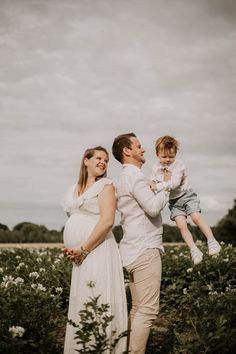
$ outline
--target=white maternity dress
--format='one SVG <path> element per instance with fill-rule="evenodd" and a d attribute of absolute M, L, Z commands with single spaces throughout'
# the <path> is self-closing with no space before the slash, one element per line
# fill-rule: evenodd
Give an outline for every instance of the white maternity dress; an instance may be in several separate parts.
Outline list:
<path fill-rule="evenodd" d="M 112 323 L 108 329 L 108 337 L 112 330 L 116 330 L 117 335 L 126 330 L 127 330 L 127 308 L 123 272 L 118 247 L 112 232 L 109 232 L 103 242 L 90 253 L 80 266 L 73 264 L 70 293 L 68 318 L 77 323 L 79 322 L 78 312 L 84 308 L 83 304 L 88 301 L 90 296 L 101 294 L 100 303 L 106 303 L 110 305 L 109 314 L 114 316 Z M 99 212 L 98 195 L 106 185 L 113 182 L 107 178 L 102 178 L 97 181 L 80 196 L 76 196 L 76 184 L 70 187 L 63 203 L 63 209 L 70 215 L 65 225 L 64 232 L 64 243 L 66 247 L 72 247 L 84 244 L 94 228 L 98 221 L 100 216 Z M 72 325 L 67 324 L 64 350 L 64 354 L 77 354 L 79 348 L 74 339 L 75 329 Z M 126 336 L 118 344 L 113 353 L 120 354 L 126 350 Z M 86 285 L 92 280 L 96 286 L 92 289 Z"/>

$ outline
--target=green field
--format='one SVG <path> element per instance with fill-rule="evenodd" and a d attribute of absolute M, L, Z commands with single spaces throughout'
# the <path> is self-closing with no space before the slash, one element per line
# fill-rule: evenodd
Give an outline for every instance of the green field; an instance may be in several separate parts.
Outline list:
<path fill-rule="evenodd" d="M 187 354 L 196 353 L 233 353 L 236 345 L 235 315 L 236 309 L 235 277 L 236 271 L 235 249 L 230 244 L 222 246 L 222 253 L 217 257 L 210 257 L 206 255 L 205 245 L 199 244 L 205 255 L 203 263 L 193 267 L 186 248 L 178 246 L 168 246 L 163 257 L 163 274 L 161 294 L 161 309 L 158 319 L 153 327 L 148 344 L 147 353 L 183 353 Z M 0 327 L 0 352 L 5 354 L 10 353 L 25 354 L 30 353 L 51 354 L 62 353 L 68 304 L 71 266 L 58 249 L 15 249 L 0 249 L 0 306 L 1 310 Z M 128 301 L 130 302 L 130 296 L 127 288 Z"/>

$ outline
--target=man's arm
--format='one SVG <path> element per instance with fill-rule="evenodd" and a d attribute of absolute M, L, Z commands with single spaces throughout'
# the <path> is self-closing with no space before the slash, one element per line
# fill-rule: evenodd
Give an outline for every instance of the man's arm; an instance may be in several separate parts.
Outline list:
<path fill-rule="evenodd" d="M 138 177 L 135 182 L 133 186 L 132 192 L 134 197 L 142 208 L 148 215 L 152 217 L 156 217 L 165 206 L 167 203 L 169 199 L 169 192 L 164 190 L 156 194 L 151 190 L 148 181 L 144 175 L 143 175 L 139 177 Z"/>

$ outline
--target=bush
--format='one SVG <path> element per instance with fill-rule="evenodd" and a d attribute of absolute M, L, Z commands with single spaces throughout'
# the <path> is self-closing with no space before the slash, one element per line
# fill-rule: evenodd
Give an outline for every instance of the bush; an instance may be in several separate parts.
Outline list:
<path fill-rule="evenodd" d="M 127 337 L 128 331 L 125 331 L 121 333 L 116 333 L 116 330 L 112 331 L 111 337 L 108 337 L 107 332 L 107 328 L 111 323 L 114 316 L 109 315 L 109 304 L 100 303 L 99 299 L 100 295 L 95 297 L 92 290 L 92 295 L 84 305 L 84 309 L 80 311 L 78 315 L 79 323 L 77 324 L 71 321 L 68 321 L 76 328 L 75 337 L 76 342 L 78 345 L 78 352 L 81 354 L 101 354 L 105 352 L 113 353 L 118 343 L 125 337 Z M 91 281 L 87 285 L 92 289 L 95 285 L 95 283 Z M 119 354 L 129 354 L 125 351 Z"/>
<path fill-rule="evenodd" d="M 9 230 L 8 226 L 0 223 L 0 230 L 5 230 L 3 231 Z"/>
<path fill-rule="evenodd" d="M 0 327 L 1 338 L 0 339 L 0 352 L 6 354 L 57 353 L 61 353 L 61 345 L 53 334 L 54 331 L 62 322 L 65 327 L 69 293 L 69 287 L 71 267 L 63 255 L 59 254 L 58 250 L 34 250 L 15 249 L 11 250 L 2 250 L 0 255 L 2 268 L 0 268 L 0 306 L 1 310 Z M 13 327 L 21 327 L 24 332 L 22 336 L 15 335 L 9 329 Z"/>
<path fill-rule="evenodd" d="M 234 204 L 233 208 L 229 210 L 227 215 L 222 219 L 219 222 L 216 227 L 216 234 L 218 238 L 226 243 L 231 243 L 236 246 L 236 200 L 234 200 Z"/>
<path fill-rule="evenodd" d="M 189 253 L 186 247 L 168 247 L 166 254 L 163 259 L 163 273 L 161 293 L 161 315 L 168 319 L 170 328 L 174 327 L 174 353 L 181 353 L 195 354 L 202 353 L 231 353 L 236 344 L 236 331 L 235 327 L 236 315 L 236 281 L 235 272 L 236 268 L 235 249 L 230 245 L 222 245 L 223 249 L 219 256 L 205 256 L 203 262 L 196 266 L 192 266 Z M 200 246 L 206 255 L 206 246 Z"/>
<path fill-rule="evenodd" d="M 158 353 L 163 354 L 171 353 L 178 354 L 199 354 L 203 353 L 216 354 L 232 354 L 236 345 L 236 331 L 235 327 L 236 317 L 236 252 L 232 245 L 222 245 L 222 250 L 219 256 L 208 257 L 205 243 L 198 242 L 205 255 L 203 262 L 194 267 L 186 246 L 178 247 L 167 246 L 163 259 L 163 268 L 160 311 L 157 322 L 153 327 L 147 348 L 146 354 Z M 6 354 L 11 353 L 16 354 L 41 353 L 54 354 L 62 352 L 63 347 L 69 297 L 71 265 L 63 254 L 57 249 L 32 250 L 26 249 L 0 250 L 0 306 L 1 310 L 0 325 L 0 352 Z M 8 329 L 15 327 L 22 327 L 25 331 L 21 337 Z M 129 309 L 131 300 L 128 295 Z M 125 276 L 127 281 L 127 272 Z"/>

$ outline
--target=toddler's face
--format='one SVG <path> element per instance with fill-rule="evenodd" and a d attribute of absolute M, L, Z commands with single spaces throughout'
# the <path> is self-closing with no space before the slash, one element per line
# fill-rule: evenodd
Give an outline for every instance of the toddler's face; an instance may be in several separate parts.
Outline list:
<path fill-rule="evenodd" d="M 158 159 L 159 157 L 160 162 L 163 166 L 167 166 L 174 162 L 175 161 L 176 153 L 174 149 L 167 150 L 161 149 L 160 149 L 157 154 Z"/>

